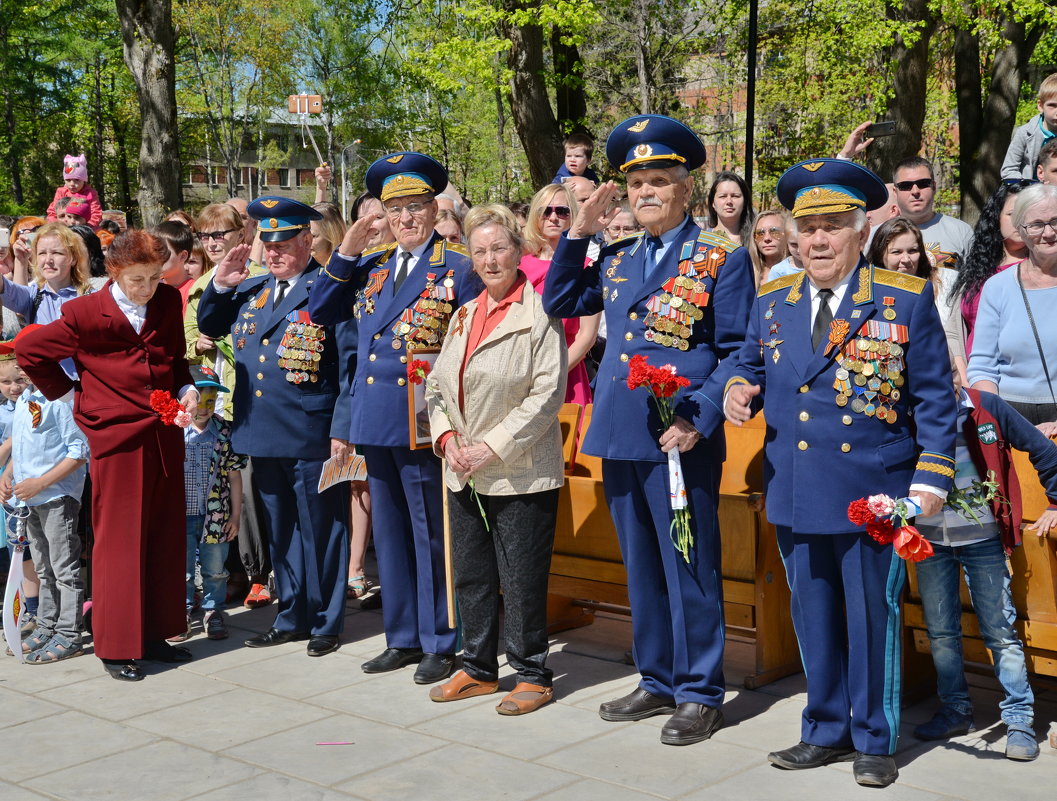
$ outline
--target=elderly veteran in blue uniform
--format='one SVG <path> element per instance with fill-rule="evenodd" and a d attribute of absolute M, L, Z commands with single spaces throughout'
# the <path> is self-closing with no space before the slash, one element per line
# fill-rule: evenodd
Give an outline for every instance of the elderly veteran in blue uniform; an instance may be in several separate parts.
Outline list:
<path fill-rule="evenodd" d="M 563 318 L 604 313 L 610 337 L 597 377 L 592 420 L 583 445 L 584 452 L 603 458 L 603 485 L 626 567 L 633 625 L 633 654 L 642 680 L 632 694 L 601 704 L 599 714 L 606 721 L 637 720 L 660 714 L 672 715 L 661 729 L 662 744 L 685 745 L 708 739 L 722 724 L 724 628 L 717 501 L 724 446 L 721 406 L 708 399 L 723 389 L 742 341 L 755 286 L 748 251 L 697 227 L 687 213 L 693 182 L 689 172 L 705 162 L 705 149 L 696 134 L 680 122 L 658 115 L 639 115 L 620 123 L 609 136 L 605 152 L 612 165 L 627 175 L 628 203 L 647 232 L 604 246 L 595 262 L 584 268 L 588 245 L 616 210 L 617 187 L 611 182 L 601 185 L 581 207 L 574 222 L 556 248 L 544 294 L 546 313 Z M 627 389 L 630 357 L 640 354 L 657 366 L 667 363 L 692 382 L 677 404 L 674 424 L 665 431 L 648 393 Z M 679 449 L 689 499 L 694 543 L 686 562 L 671 542 L 667 451 Z"/>
<path fill-rule="evenodd" d="M 219 265 L 198 306 L 199 330 L 215 339 L 230 333 L 235 352 L 236 376 L 232 444 L 235 451 L 249 456 L 268 519 L 269 544 L 279 599 L 277 615 L 269 631 L 245 641 L 248 647 L 268 647 L 306 638 L 308 656 L 321 656 L 336 650 L 343 623 L 348 559 L 347 484 L 317 491 L 324 463 L 329 457 L 349 458 L 347 404 L 339 401 L 339 336 L 348 335 L 344 327 L 325 326 L 309 317 L 307 296 L 321 269 L 311 256 L 312 237 L 308 223 L 321 217 L 318 211 L 295 200 L 264 196 L 253 201 L 246 211 L 256 220 L 268 263 L 268 274 L 251 277 L 246 264 L 248 245 L 235 246 Z"/>
<path fill-rule="evenodd" d="M 759 289 L 737 370 L 726 391 L 725 408 L 728 420 L 739 425 L 749 418 L 761 395 L 767 424 L 764 477 L 768 518 L 774 524 L 792 595 L 791 609 L 807 680 L 807 704 L 802 717 L 801 743 L 769 755 L 770 762 L 784 769 L 814 768 L 832 762 L 854 760 L 853 773 L 859 785 L 888 786 L 898 777 L 894 758 L 900 721 L 900 598 L 906 567 L 891 545 L 881 545 L 847 519 L 850 501 L 874 494 L 918 498 L 924 515 L 938 513 L 953 479 L 956 414 L 945 335 L 933 301 L 931 284 L 925 279 L 872 267 L 860 254 L 870 232 L 864 212 L 881 207 L 888 197 L 884 183 L 869 170 L 847 161 L 820 159 L 793 165 L 778 182 L 778 199 L 794 215 L 805 271 L 768 282 Z"/>
<path fill-rule="evenodd" d="M 411 450 L 407 411 L 407 356 L 417 348 L 438 347 L 453 310 L 477 296 L 481 290 L 463 246 L 448 243 L 433 230 L 438 207 L 435 197 L 448 183 L 447 171 L 431 157 L 410 151 L 385 156 L 370 165 L 365 178 L 368 191 L 379 199 L 397 241 L 371 250 L 366 248 L 376 216 L 367 214 L 351 226 L 313 288 L 309 305 L 314 320 L 332 324 L 355 317 L 359 326 L 358 361 L 348 404 L 353 411 L 349 439 L 362 449 L 366 462 L 374 512 L 374 538 L 384 602 L 383 609 L 387 649 L 361 666 L 366 673 L 388 672 L 418 662 L 414 682 L 427 685 L 448 677 L 453 669 L 457 633 L 447 625 L 443 540 L 441 463 L 430 449 Z"/>

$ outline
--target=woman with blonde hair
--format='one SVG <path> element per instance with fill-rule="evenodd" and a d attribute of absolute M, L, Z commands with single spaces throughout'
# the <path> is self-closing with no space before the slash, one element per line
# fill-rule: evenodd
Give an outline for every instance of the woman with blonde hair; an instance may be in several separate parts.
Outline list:
<path fill-rule="evenodd" d="M 787 216 L 783 210 L 769 209 L 761 212 L 756 218 L 753 226 L 752 237 L 748 249 L 754 269 L 757 287 L 771 280 L 771 269 L 789 256 L 787 240 Z"/>
<path fill-rule="evenodd" d="M 326 202 L 320 202 L 311 206 L 323 215 L 322 220 L 314 220 L 310 222 L 310 229 L 312 236 L 312 256 L 320 265 L 326 265 L 332 253 L 342 241 L 347 227 L 338 207 L 334 203 Z"/>
<path fill-rule="evenodd" d="M 524 251 L 519 266 L 539 295 L 543 295 L 546 277 L 554 252 L 563 232 L 568 230 L 579 206 L 570 189 L 563 184 L 549 184 L 538 191 L 531 201 L 527 218 L 523 231 Z M 585 405 L 592 402 L 592 394 L 584 358 L 594 345 L 597 338 L 601 317 L 601 313 L 588 317 L 563 319 L 568 353 L 568 378 L 565 401 Z"/>

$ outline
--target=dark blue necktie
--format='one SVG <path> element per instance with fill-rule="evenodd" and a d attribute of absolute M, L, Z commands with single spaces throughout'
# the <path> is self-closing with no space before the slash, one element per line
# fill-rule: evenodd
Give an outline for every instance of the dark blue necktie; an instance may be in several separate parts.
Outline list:
<path fill-rule="evenodd" d="M 644 280 L 651 272 L 657 264 L 657 255 L 662 246 L 662 241 L 660 237 L 654 236 L 648 236 L 646 243 L 646 250 L 644 262 Z"/>

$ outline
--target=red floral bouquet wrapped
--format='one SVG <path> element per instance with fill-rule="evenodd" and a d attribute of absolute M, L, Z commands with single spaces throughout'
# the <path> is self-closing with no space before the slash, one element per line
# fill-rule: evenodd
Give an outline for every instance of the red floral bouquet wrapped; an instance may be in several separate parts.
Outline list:
<path fill-rule="evenodd" d="M 673 365 L 651 366 L 645 356 L 635 355 L 630 359 L 627 385 L 630 390 L 644 388 L 649 392 L 655 403 L 663 426 L 662 433 L 673 424 L 675 417 L 675 396 L 690 384 L 689 379 L 678 375 Z M 670 532 L 672 542 L 685 561 L 689 563 L 689 551 L 693 544 L 693 537 L 690 522 L 691 518 L 678 448 L 668 452 L 670 508 L 674 511 Z"/>
<path fill-rule="evenodd" d="M 150 397 L 150 405 L 153 411 L 159 414 L 164 425 L 175 425 L 181 427 L 185 427 L 191 423 L 191 415 L 186 411 L 181 403 L 164 390 L 157 389 L 152 391 Z"/>
<path fill-rule="evenodd" d="M 868 535 L 882 545 L 892 544 L 899 556 L 908 562 L 918 562 L 932 556 L 934 552 L 930 543 L 920 533 L 915 526 L 908 524 L 907 519 L 920 513 L 920 506 L 909 498 L 897 500 L 882 494 L 859 499 L 851 502 L 848 509 L 848 519 L 857 526 L 864 526 Z"/>
<path fill-rule="evenodd" d="M 429 362 L 422 360 L 412 360 L 407 366 L 407 377 L 409 382 L 414 385 L 426 385 L 427 396 L 436 400 L 437 404 L 448 420 L 457 446 L 461 447 L 461 441 L 445 402 L 434 379 L 426 382 L 432 367 Z M 486 531 L 490 531 L 488 520 L 478 493 L 476 489 L 474 478 L 469 476 L 467 483 L 471 491 L 471 495 L 476 501 L 485 526 Z"/>

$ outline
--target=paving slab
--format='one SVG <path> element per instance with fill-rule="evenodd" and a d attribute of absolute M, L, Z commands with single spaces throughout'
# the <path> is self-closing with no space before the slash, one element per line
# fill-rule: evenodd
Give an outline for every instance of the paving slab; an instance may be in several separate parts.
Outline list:
<path fill-rule="evenodd" d="M 325 788 L 275 773 L 262 773 L 247 780 L 234 783 L 228 786 L 215 789 L 193 797 L 193 801 L 355 801 L 356 797 L 334 789 Z"/>
<path fill-rule="evenodd" d="M 238 666 L 225 669 L 215 674 L 216 679 L 236 685 L 295 699 L 302 699 L 363 681 L 368 677 L 359 668 L 357 659 L 340 651 L 323 657 L 313 658 L 306 655 L 304 642 L 294 642 L 261 650 L 282 652 L 277 656 L 248 666 Z"/>
<path fill-rule="evenodd" d="M 501 798 L 505 801 L 523 801 L 571 783 L 578 778 L 570 773 L 464 745 L 450 745 L 444 748 L 418 756 L 356 778 L 339 786 L 372 801 L 420 801 L 425 797 L 466 801 L 494 801 Z"/>
<path fill-rule="evenodd" d="M 657 801 L 661 796 L 641 792 L 622 786 L 590 779 L 585 779 L 564 787 L 535 796 L 531 801 L 594 801 Z"/>
<path fill-rule="evenodd" d="M 39 720 L 55 714 L 59 714 L 65 711 L 64 707 L 49 702 L 40 697 L 35 696 L 12 689 L 0 688 L 0 710 L 2 710 L 2 719 L 4 726 L 11 726 L 28 721 Z"/>

